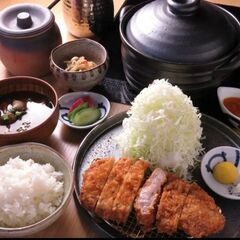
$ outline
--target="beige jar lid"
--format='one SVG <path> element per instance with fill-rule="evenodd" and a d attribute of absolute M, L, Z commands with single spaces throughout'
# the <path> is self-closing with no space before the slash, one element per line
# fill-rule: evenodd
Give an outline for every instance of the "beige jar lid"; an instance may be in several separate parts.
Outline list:
<path fill-rule="evenodd" d="M 55 18 L 53 14 L 49 9 L 37 4 L 28 4 L 18 4 L 12 5 L 4 9 L 0 13 L 0 35 L 7 37 L 19 38 L 32 36 L 33 35 L 40 34 L 44 32 L 52 26 L 55 21 Z"/>

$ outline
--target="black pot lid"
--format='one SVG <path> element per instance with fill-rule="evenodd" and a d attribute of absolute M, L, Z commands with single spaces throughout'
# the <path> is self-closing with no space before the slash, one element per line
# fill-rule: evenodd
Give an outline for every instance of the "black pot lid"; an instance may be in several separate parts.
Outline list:
<path fill-rule="evenodd" d="M 126 37 L 129 44 L 138 51 L 150 57 L 181 64 L 202 64 L 214 61 L 225 56 L 235 49 L 239 42 L 240 30 L 239 22 L 232 14 L 216 5 L 204 1 L 196 0 L 157 0 L 148 3 L 135 12 L 128 21 L 126 28 Z"/>
<path fill-rule="evenodd" d="M 54 16 L 49 9 L 37 4 L 16 4 L 3 9 L 0 13 L 0 35 L 11 37 L 24 37 L 31 36 L 34 34 L 38 34 L 47 30 L 55 22 Z"/>

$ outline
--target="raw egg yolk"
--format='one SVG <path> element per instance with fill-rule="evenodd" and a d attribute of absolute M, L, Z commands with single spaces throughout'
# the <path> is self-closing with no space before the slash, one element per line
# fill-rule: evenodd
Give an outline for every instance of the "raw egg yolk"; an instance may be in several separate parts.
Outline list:
<path fill-rule="evenodd" d="M 221 162 L 215 165 L 213 169 L 213 175 L 215 179 L 219 182 L 223 184 L 232 184 L 237 180 L 239 173 L 238 175 L 238 170 L 236 166 L 232 163 L 231 162 L 227 162 L 223 161 L 225 162 Z"/>

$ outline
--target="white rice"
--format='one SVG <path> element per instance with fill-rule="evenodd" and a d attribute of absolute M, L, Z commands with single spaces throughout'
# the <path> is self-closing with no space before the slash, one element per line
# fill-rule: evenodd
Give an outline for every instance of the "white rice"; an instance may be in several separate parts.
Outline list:
<path fill-rule="evenodd" d="M 34 162 L 32 159 L 24 160 L 19 157 L 14 158 L 10 158 L 6 164 L 0 167 L 0 227 L 20 227 L 29 225 L 37 222 L 43 219 L 55 211 L 57 207 L 62 203 L 64 188 L 63 177 L 63 173 L 55 171 L 54 167 L 50 164 L 46 164 L 42 165 Z"/>

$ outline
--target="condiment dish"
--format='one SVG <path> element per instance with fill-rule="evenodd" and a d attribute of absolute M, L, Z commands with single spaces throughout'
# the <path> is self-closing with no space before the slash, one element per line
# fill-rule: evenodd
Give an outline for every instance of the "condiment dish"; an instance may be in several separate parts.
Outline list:
<path fill-rule="evenodd" d="M 29 236 L 46 228 L 58 219 L 62 214 L 68 205 L 71 199 L 73 190 L 73 172 L 70 165 L 67 162 L 62 155 L 53 149 L 45 145 L 39 143 L 29 142 L 24 143 L 9 145 L 0 148 L 0 160 L 1 158 L 0 167 L 6 164 L 10 158 L 20 157 L 23 161 L 31 159 L 35 162 L 33 163 L 38 163 L 41 165 L 50 164 L 54 167 L 55 171 L 63 173 L 62 179 L 63 183 L 63 193 L 61 201 L 54 211 L 49 215 L 41 220 L 29 225 L 24 226 L 20 227 L 8 227 L 0 226 L 0 237 L 18 237 Z M 32 175 L 32 183 L 29 183 L 32 187 L 29 192 L 32 196 L 32 192 L 37 195 L 36 189 L 39 189 L 39 176 Z M 20 197 L 19 201 L 27 196 L 21 195 L 21 191 L 17 196 L 21 196 Z M 18 188 L 18 193 L 22 188 L 19 187 L 19 183 L 20 182 L 16 183 Z M 34 183 L 38 183 L 38 187 L 34 187 Z M 27 167 L 28 176 L 31 173 Z M 12 183 L 17 178 L 10 180 Z M 18 176 L 27 176 L 21 172 L 23 174 Z M 0 211 L 0 215 L 4 213 Z M 17 211 L 16 214 L 20 214 Z M 24 214 L 30 214 L 28 213 L 23 213 Z M 23 190 L 26 192 L 26 189 Z M 41 207 L 39 204 L 39 208 Z M 19 217 L 20 215 L 16 215 Z"/>
<path fill-rule="evenodd" d="M 52 72 L 56 79 L 66 82 L 69 88 L 74 91 L 87 91 L 91 89 L 98 84 L 103 80 L 107 72 L 109 63 L 109 59 L 108 54 L 104 46 L 96 41 L 86 38 L 82 38 L 80 39 L 71 41 L 60 45 L 52 50 L 50 58 L 50 67 Z M 84 57 L 87 61 L 92 61 L 97 65 L 94 67 L 86 70 L 80 71 L 67 71 L 67 63 L 74 57 Z"/>
<path fill-rule="evenodd" d="M 234 127 L 239 128 L 240 124 L 240 117 L 238 117 L 240 114 L 240 88 L 230 87 L 226 87 L 220 86 L 222 87 L 218 87 L 217 92 L 219 103 L 222 111 L 227 117 L 229 121 Z M 230 102 L 226 105 L 228 100 L 232 101 Z M 237 111 L 239 115 L 237 117 Z M 235 111 L 234 113 L 232 112 Z M 230 108 L 231 106 L 231 110 Z"/>
<path fill-rule="evenodd" d="M 100 94 L 92 92 L 78 91 L 80 92 L 76 92 L 68 93 L 64 95 L 59 99 L 60 111 L 59 118 L 63 123 L 64 124 L 72 128 L 79 129 L 86 129 L 91 128 L 95 126 L 104 121 L 107 117 L 110 111 L 110 103 L 108 99 L 104 96 Z M 82 125 L 76 125 L 71 121 L 70 120 L 68 116 L 69 111 L 74 102 L 76 102 L 79 98 L 83 98 L 87 96 L 91 98 L 93 102 L 94 106 L 100 110 L 100 115 L 98 119 L 94 122 L 90 124 Z"/>
<path fill-rule="evenodd" d="M 213 148 L 206 153 L 203 157 L 201 164 L 201 174 L 205 182 L 209 187 L 210 189 L 219 195 L 225 198 L 237 200 L 240 200 L 240 191 L 236 189 L 239 179 L 235 183 L 229 184 L 223 184 L 216 180 L 213 174 L 214 167 L 218 164 L 224 162 L 228 162 L 232 163 L 237 169 L 239 175 L 240 171 L 240 149 L 235 147 L 229 146 L 220 146 Z"/>

